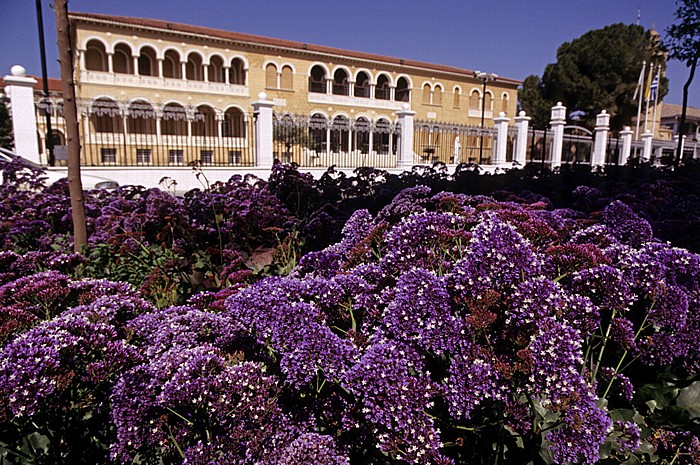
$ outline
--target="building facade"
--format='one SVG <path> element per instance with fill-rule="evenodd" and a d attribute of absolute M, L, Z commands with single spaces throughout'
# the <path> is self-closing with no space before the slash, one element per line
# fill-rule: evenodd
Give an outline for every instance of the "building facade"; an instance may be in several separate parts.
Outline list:
<path fill-rule="evenodd" d="M 418 121 L 473 126 L 493 126 L 492 119 L 501 113 L 510 118 L 515 117 L 519 81 L 457 68 L 340 49 L 155 20 L 82 13 L 69 14 L 76 56 L 75 68 L 85 164 L 92 165 L 180 165 L 194 160 L 211 165 L 249 165 L 254 163 L 252 105 L 262 91 L 273 102 L 276 119 L 297 122 L 303 117 L 305 134 L 290 141 L 287 135 L 275 134 L 276 138 L 287 142 L 286 161 L 309 162 L 298 157 L 327 158 L 367 154 L 394 155 L 398 142 L 395 137 L 396 113 L 408 106 Z M 429 139 L 416 141 L 415 153 L 435 153 L 440 144 L 455 145 L 455 141 L 434 141 Z M 491 138 L 475 137 L 469 144 L 490 144 Z M 284 147 L 275 153 L 282 159 Z"/>

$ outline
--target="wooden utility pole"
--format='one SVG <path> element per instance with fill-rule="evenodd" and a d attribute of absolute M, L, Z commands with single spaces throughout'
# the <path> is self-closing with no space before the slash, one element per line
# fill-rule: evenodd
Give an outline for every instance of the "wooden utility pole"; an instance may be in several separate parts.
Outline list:
<path fill-rule="evenodd" d="M 78 122 L 77 106 L 75 94 L 73 56 L 71 48 L 71 37 L 68 16 L 68 0 L 55 0 L 54 5 L 56 18 L 57 38 L 64 105 L 64 115 L 66 123 L 66 136 L 68 152 L 68 181 L 73 223 L 74 241 L 74 251 L 80 252 L 87 243 L 87 231 L 85 210 L 80 169 L 80 144 Z"/>

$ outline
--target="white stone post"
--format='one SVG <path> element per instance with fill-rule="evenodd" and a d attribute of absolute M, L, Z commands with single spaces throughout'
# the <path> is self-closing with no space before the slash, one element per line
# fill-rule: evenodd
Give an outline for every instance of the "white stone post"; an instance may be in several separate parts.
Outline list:
<path fill-rule="evenodd" d="M 400 141 L 397 164 L 398 168 L 408 168 L 412 167 L 414 163 L 413 156 L 414 121 L 415 111 L 411 111 L 409 103 L 404 103 L 401 111 L 396 112 L 400 126 Z"/>
<path fill-rule="evenodd" d="M 39 152 L 37 133 L 37 122 L 33 88 L 38 82 L 34 79 L 26 76 L 26 69 L 18 64 L 11 68 L 12 76 L 4 76 L 5 92 L 10 97 L 10 101 L 14 140 L 14 149 L 17 154 L 37 164 L 41 163 Z"/>
<path fill-rule="evenodd" d="M 256 165 L 265 168 L 271 168 L 273 164 L 273 109 L 274 103 L 266 98 L 269 96 L 264 92 L 258 93 L 258 100 L 252 103 L 255 117 L 256 116 L 254 129 L 255 135 L 255 155 Z"/>
<path fill-rule="evenodd" d="M 551 156 L 550 161 L 551 165 L 551 169 L 560 168 L 563 148 L 563 141 L 564 127 L 566 123 L 566 107 L 559 101 L 556 106 L 552 107 L 551 112 L 551 119 L 550 123 L 553 134 Z"/>
<path fill-rule="evenodd" d="M 679 135 L 674 135 L 673 138 L 674 146 L 673 144 L 674 149 L 673 153 L 674 159 L 677 154 L 677 150 L 679 138 Z M 684 157 L 685 143 L 687 136 L 683 134 L 683 138 L 681 144 L 681 161 L 682 163 Z"/>
<path fill-rule="evenodd" d="M 591 162 L 592 167 L 605 167 L 606 150 L 609 128 L 610 115 L 604 110 L 596 117 L 595 137 L 594 142 L 594 149 Z"/>
<path fill-rule="evenodd" d="M 640 135 L 643 141 L 642 161 L 647 162 L 651 161 L 652 153 L 652 147 L 653 135 L 650 130 L 646 130 L 644 134 Z"/>
<path fill-rule="evenodd" d="M 493 165 L 499 166 L 500 165 L 505 164 L 506 160 L 507 141 L 508 133 L 508 124 L 510 119 L 506 117 L 504 112 L 500 112 L 498 116 L 493 119 L 496 130 L 496 145 L 494 153 L 494 157 L 492 161 Z"/>
<path fill-rule="evenodd" d="M 522 166 L 526 165 L 527 142 L 529 121 L 531 120 L 524 111 L 520 111 L 519 115 L 513 119 L 517 128 L 517 136 L 513 156 L 513 161 Z"/>
<path fill-rule="evenodd" d="M 619 155 L 618 161 L 619 165 L 626 165 L 631 153 L 632 138 L 633 132 L 629 126 L 625 126 L 624 130 L 619 132 L 619 136 L 622 141 L 622 149 Z"/>

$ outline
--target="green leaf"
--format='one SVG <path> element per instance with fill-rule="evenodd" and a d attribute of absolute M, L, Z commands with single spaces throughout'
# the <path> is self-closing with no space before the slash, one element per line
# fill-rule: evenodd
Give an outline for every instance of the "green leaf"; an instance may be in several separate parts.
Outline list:
<path fill-rule="evenodd" d="M 689 386 L 680 390 L 680 393 L 677 399 L 677 405 L 686 410 L 691 419 L 694 419 L 700 417 L 700 381 L 695 381 Z"/>

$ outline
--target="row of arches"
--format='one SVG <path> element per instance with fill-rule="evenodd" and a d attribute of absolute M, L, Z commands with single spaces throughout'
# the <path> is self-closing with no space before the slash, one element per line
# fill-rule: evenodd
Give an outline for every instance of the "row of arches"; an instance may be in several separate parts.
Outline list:
<path fill-rule="evenodd" d="M 157 109 L 150 103 L 144 100 L 137 100 L 130 102 L 126 108 L 121 108 L 117 102 L 108 98 L 98 98 L 90 105 L 88 112 L 91 129 L 97 133 L 160 135 L 167 136 L 188 136 L 246 138 L 246 118 L 244 112 L 236 107 L 231 107 L 222 112 L 218 111 L 209 105 L 203 104 L 196 107 L 187 108 L 177 102 L 170 102 Z"/>
<path fill-rule="evenodd" d="M 491 91 L 487 90 L 482 97 L 482 93 L 477 89 L 472 89 L 468 98 L 468 106 L 469 110 L 482 110 L 482 108 L 489 112 L 494 112 L 494 97 Z M 443 90 L 442 85 L 425 83 L 423 87 L 423 92 L 422 99 L 424 104 L 440 106 L 443 105 Z M 460 86 L 455 86 L 453 90 L 453 108 L 459 108 L 462 106 L 462 92 Z M 509 96 L 505 91 L 501 96 L 500 103 L 500 111 L 508 114 Z"/>
<path fill-rule="evenodd" d="M 174 49 L 167 49 L 161 57 L 152 46 L 142 46 L 135 55 L 128 44 L 121 42 L 117 44 L 108 52 L 104 43 L 94 38 L 87 43 L 82 62 L 83 68 L 89 71 L 97 71 L 136 75 L 221 83 L 226 83 L 238 85 L 246 85 L 247 65 L 242 57 L 235 57 L 229 61 L 225 61 L 221 55 L 211 55 L 207 60 L 199 53 L 194 51 L 184 56 Z"/>
<path fill-rule="evenodd" d="M 395 84 L 387 73 L 379 73 L 375 78 L 368 71 L 358 70 L 353 77 L 345 67 L 337 67 L 332 74 L 324 65 L 316 64 L 310 69 L 308 90 L 312 93 L 319 93 L 389 100 L 409 102 L 411 85 L 408 77 L 404 76 L 397 77 Z"/>

